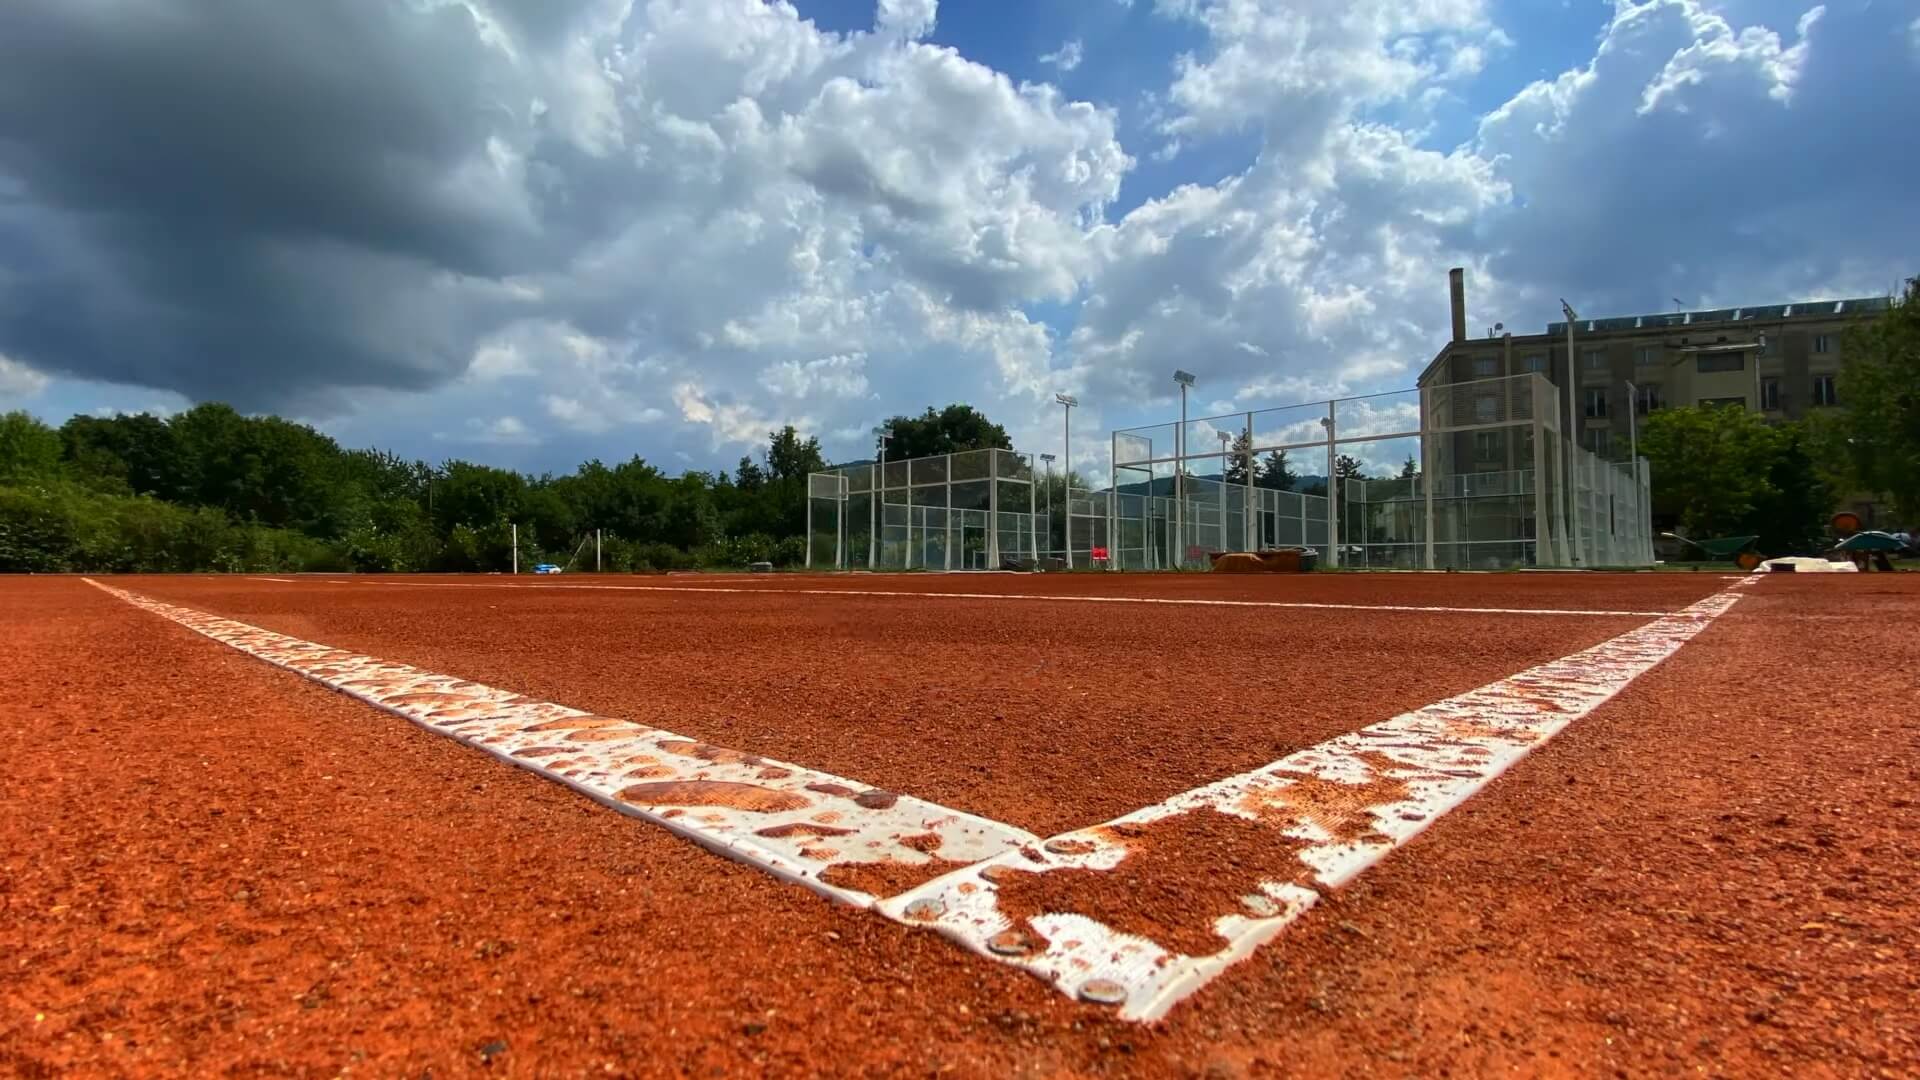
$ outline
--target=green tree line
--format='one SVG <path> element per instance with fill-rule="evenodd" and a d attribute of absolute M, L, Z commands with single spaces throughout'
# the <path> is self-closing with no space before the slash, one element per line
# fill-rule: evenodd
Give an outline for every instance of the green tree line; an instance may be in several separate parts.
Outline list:
<path fill-rule="evenodd" d="M 587 541 L 576 569 L 594 565 L 590 536 L 602 530 L 604 566 L 621 571 L 743 565 L 761 559 L 785 566 L 803 561 L 807 476 L 825 465 L 817 440 L 800 436 L 791 426 L 773 432 L 759 458 L 743 457 L 734 473 L 695 471 L 673 477 L 638 457 L 615 465 L 590 460 L 570 474 L 532 476 L 459 459 L 433 465 L 379 450 L 348 450 L 314 429 L 271 416 L 249 416 L 212 402 L 175 415 L 75 416 L 57 429 L 22 411 L 0 415 L 0 571 L 500 571 L 513 565 L 513 526 L 518 525 L 521 568 L 543 561 L 565 564 Z"/>

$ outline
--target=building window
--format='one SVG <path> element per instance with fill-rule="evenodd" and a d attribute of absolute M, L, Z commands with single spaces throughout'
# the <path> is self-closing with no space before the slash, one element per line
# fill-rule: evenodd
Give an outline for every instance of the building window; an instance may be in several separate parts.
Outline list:
<path fill-rule="evenodd" d="M 1584 390 L 1584 416 L 1588 418 L 1605 418 L 1608 414 L 1608 391 L 1602 387 Z"/>
<path fill-rule="evenodd" d="M 1605 349 L 1592 348 L 1587 350 L 1584 355 L 1584 367 L 1589 371 L 1606 370 L 1607 366 Z"/>
<path fill-rule="evenodd" d="M 1596 428 L 1589 432 L 1590 447 L 1595 454 L 1603 457 L 1609 454 L 1611 447 L 1611 430 L 1606 428 Z"/>
<path fill-rule="evenodd" d="M 1663 407 L 1660 384 L 1642 384 L 1635 387 L 1635 405 L 1637 413 L 1641 415 L 1646 415 Z"/>
<path fill-rule="evenodd" d="M 1523 366 L 1525 371 L 1529 373 L 1545 373 L 1547 369 L 1547 358 L 1540 354 L 1532 354 L 1523 358 Z"/>
<path fill-rule="evenodd" d="M 1698 372 L 1703 374 L 1744 370 L 1744 353 L 1736 352 L 1701 354 L 1696 360 Z"/>
<path fill-rule="evenodd" d="M 1474 407 L 1475 422 L 1488 423 L 1497 422 L 1499 418 L 1499 396 L 1490 394 L 1483 394 L 1476 397 Z"/>
<path fill-rule="evenodd" d="M 1641 367 L 1650 367 L 1659 365 L 1662 361 L 1661 348 L 1649 346 L 1635 349 L 1635 365 Z"/>
<path fill-rule="evenodd" d="M 1477 378 L 1496 377 L 1499 373 L 1499 361 L 1497 357 L 1486 356 L 1473 357 L 1472 365 L 1473 375 Z"/>
<path fill-rule="evenodd" d="M 1761 384 L 1761 408 L 1765 411 L 1777 411 L 1781 408 L 1780 403 L 1780 379 L 1776 377 L 1764 377 Z"/>
<path fill-rule="evenodd" d="M 1474 457 L 1477 462 L 1490 462 L 1503 460 L 1503 431 L 1481 431 L 1474 433 Z"/>
<path fill-rule="evenodd" d="M 1829 375 L 1814 375 L 1813 380 L 1813 403 L 1818 406 L 1830 406 L 1838 404 L 1837 397 L 1836 376 Z"/>
<path fill-rule="evenodd" d="M 1817 354 L 1825 354 L 1831 352 L 1833 341 L 1831 335 L 1814 335 L 1812 351 Z"/>

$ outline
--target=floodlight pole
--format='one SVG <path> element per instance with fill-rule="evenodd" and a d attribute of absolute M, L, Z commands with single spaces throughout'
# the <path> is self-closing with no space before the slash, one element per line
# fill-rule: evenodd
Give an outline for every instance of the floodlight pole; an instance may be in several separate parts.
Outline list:
<path fill-rule="evenodd" d="M 1077 396 L 1056 392 L 1054 401 L 1063 406 L 1063 474 L 1065 486 L 1063 496 L 1065 500 L 1067 512 L 1067 528 L 1063 538 L 1063 544 L 1067 569 L 1074 569 L 1070 539 L 1070 522 L 1071 452 L 1070 445 L 1071 411 L 1078 403 Z"/>
<path fill-rule="evenodd" d="M 869 555 L 868 566 L 869 571 L 876 569 L 879 530 L 879 505 L 883 501 L 884 483 L 884 470 L 887 445 L 891 435 L 890 429 L 884 426 L 872 429 L 878 438 L 878 454 L 871 487 L 870 506 Z"/>
<path fill-rule="evenodd" d="M 1173 555 L 1175 568 L 1185 566 L 1185 521 L 1184 482 L 1187 417 L 1188 390 L 1195 382 L 1195 376 L 1183 370 L 1176 369 L 1173 376 L 1181 391 L 1181 418 L 1175 441 L 1175 483 L 1174 526 L 1175 538 Z"/>
<path fill-rule="evenodd" d="M 1563 298 L 1562 306 L 1567 328 L 1568 377 L 1565 390 L 1568 424 L 1565 475 L 1566 490 L 1562 496 L 1567 509 L 1568 548 L 1571 564 L 1577 566 L 1582 563 L 1582 557 L 1578 516 L 1579 509 L 1575 494 L 1575 464 L 1581 427 L 1575 404 L 1575 384 L 1578 377 L 1575 354 L 1574 325 L 1578 318 L 1577 314 Z"/>

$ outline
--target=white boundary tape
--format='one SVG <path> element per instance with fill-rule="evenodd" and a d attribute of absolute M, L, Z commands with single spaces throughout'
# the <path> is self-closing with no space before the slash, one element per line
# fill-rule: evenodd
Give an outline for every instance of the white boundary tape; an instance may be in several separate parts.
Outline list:
<path fill-rule="evenodd" d="M 896 598 L 921 598 L 1224 607 L 1234 608 L 1369 611 L 1419 613 L 1648 618 L 1668 616 L 1672 612 L 1637 610 L 1504 608 L 1381 604 L 1230 600 L 1223 599 L 920 591 L 901 590 L 751 588 L 726 586 L 660 586 L 544 583 L 432 582 L 371 580 L 363 583 L 400 587 L 435 588 L 563 589 L 668 593 L 703 593 L 764 595 L 861 596 Z"/>
<path fill-rule="evenodd" d="M 933 858 L 970 863 L 1035 841 L 1031 832 L 806 768 L 718 747 L 630 721 L 600 716 L 506 691 L 306 641 L 85 580 L 141 609 L 559 783 L 622 813 L 651 822 L 727 856 L 851 905 L 868 908 L 875 900 L 869 893 L 827 884 L 820 876 L 831 868 L 873 863 L 928 864 Z"/>
<path fill-rule="evenodd" d="M 1054 837 L 1036 849 L 1012 851 L 930 882 L 878 905 L 889 917 L 935 929 L 973 951 L 1023 968 L 1086 1000 L 1119 1005 L 1122 1018 L 1151 1021 L 1281 931 L 1316 902 L 1322 889 L 1338 888 L 1420 832 L 1575 720 L 1593 711 L 1690 640 L 1735 603 L 1748 578 L 1673 615 L 1572 655 L 1306 749 L 1259 769 L 1187 792 L 1100 826 Z M 1279 865 L 1288 867 L 1285 852 L 1298 846 L 1298 864 L 1262 881 L 1237 912 L 1192 912 L 1212 925 L 1224 948 L 1211 955 L 1185 956 L 1073 912 L 1044 912 L 1020 928 L 998 910 L 996 880 L 1068 869 L 1113 870 L 1127 857 L 1129 829 L 1197 810 L 1213 810 L 1271 828 Z M 1354 796 L 1390 791 L 1394 794 L 1372 805 L 1350 806 Z M 1208 872 L 1196 858 L 1195 875 Z"/>

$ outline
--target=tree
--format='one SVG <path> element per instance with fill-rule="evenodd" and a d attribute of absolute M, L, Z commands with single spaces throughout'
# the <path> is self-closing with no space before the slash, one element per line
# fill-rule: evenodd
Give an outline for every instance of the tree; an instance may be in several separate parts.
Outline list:
<path fill-rule="evenodd" d="M 1255 481 L 1258 487 L 1274 490 L 1288 491 L 1295 490 L 1299 478 L 1292 471 L 1286 450 L 1273 450 L 1260 461 Z"/>
<path fill-rule="evenodd" d="M 1224 474 L 1226 482 L 1234 484 L 1246 484 L 1249 465 L 1253 463 L 1252 442 L 1249 433 L 1243 430 L 1235 436 L 1230 449 L 1230 459 Z"/>
<path fill-rule="evenodd" d="M 739 461 L 734 480 L 735 487 L 744 492 L 757 492 L 763 485 L 766 479 L 764 471 L 748 456 L 742 456 Z"/>
<path fill-rule="evenodd" d="M 767 477 L 776 482 L 798 478 L 803 482 L 809 473 L 825 470 L 826 465 L 816 436 L 800 439 L 794 425 L 786 425 L 782 429 L 769 433 L 769 446 L 765 456 Z"/>
<path fill-rule="evenodd" d="M 1662 409 L 1649 417 L 1640 434 L 1641 453 L 1649 462 L 1654 514 L 1675 520 L 1686 535 L 1700 537 L 1759 534 L 1761 549 L 1771 554 L 1814 549 L 1832 507 L 1832 493 L 1818 476 L 1805 427 L 1799 424 L 1772 425 L 1746 409 L 1723 406 Z"/>
<path fill-rule="evenodd" d="M 887 452 L 889 458 L 899 460 L 981 449 L 1012 449 L 1012 442 L 1006 431 L 969 405 L 953 404 L 937 412 L 930 405 L 920 417 L 894 416 L 885 425 L 892 430 Z"/>
<path fill-rule="evenodd" d="M 51 478 L 59 471 L 62 458 L 62 441 L 57 431 L 26 412 L 17 410 L 0 415 L 0 481 Z"/>
<path fill-rule="evenodd" d="M 1848 328 L 1843 339 L 1843 364 L 1836 384 L 1842 410 L 1832 421 L 1849 479 L 1861 489 L 1886 494 L 1904 520 L 1920 519 L 1920 276 L 1907 281 L 1905 291 L 1883 315 L 1868 323 Z"/>
<path fill-rule="evenodd" d="M 1335 475 L 1342 480 L 1367 480 L 1363 464 L 1356 458 L 1345 454 L 1341 454 L 1336 457 L 1335 464 Z"/>
<path fill-rule="evenodd" d="M 1811 438 L 1802 425 L 1791 424 L 1775 429 L 1766 487 L 1755 497 L 1753 510 L 1739 532 L 1759 535 L 1759 549 L 1774 554 L 1813 552 L 1824 546 L 1827 523 L 1837 500 L 1834 491 L 1823 479 L 1810 448 Z"/>
<path fill-rule="evenodd" d="M 1403 466 L 1398 478 L 1405 480 L 1415 479 L 1422 474 L 1413 455 L 1410 453 Z"/>

